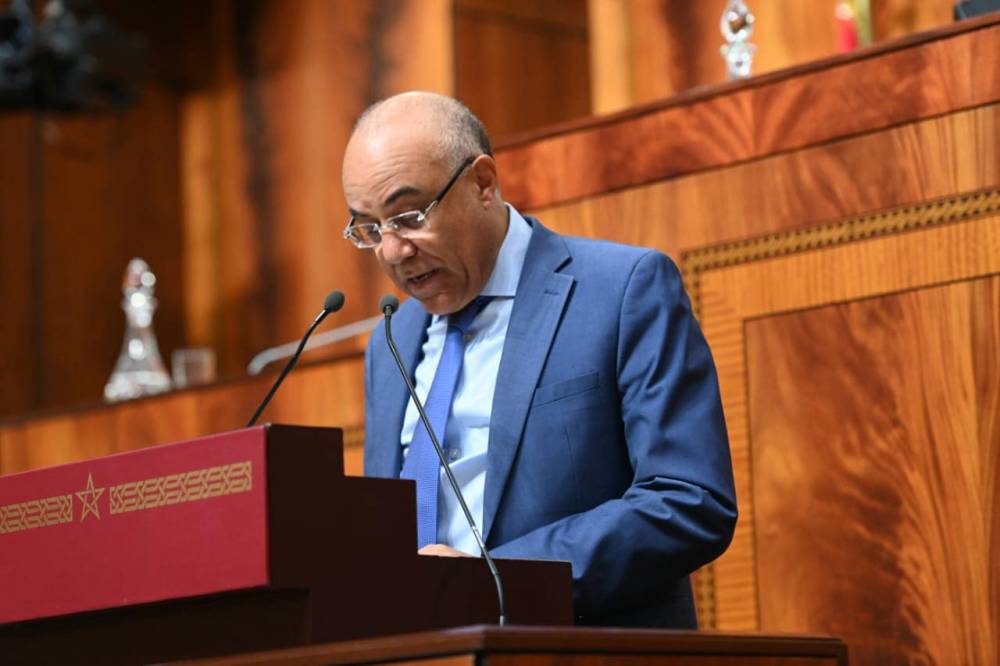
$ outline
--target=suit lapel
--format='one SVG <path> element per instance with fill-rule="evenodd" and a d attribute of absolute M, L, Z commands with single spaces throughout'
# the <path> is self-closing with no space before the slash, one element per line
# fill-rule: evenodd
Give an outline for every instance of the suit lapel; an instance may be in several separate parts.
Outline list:
<path fill-rule="evenodd" d="M 372 475 L 382 477 L 399 477 L 402 459 L 400 436 L 409 394 L 384 341 L 381 349 L 375 349 L 372 353 L 384 355 L 382 361 L 377 365 L 380 369 L 375 375 L 376 384 L 372 388 L 385 418 L 379 419 L 376 431 L 378 445 L 366 448 L 366 455 L 372 455 Z M 412 381 L 431 316 L 414 301 L 408 309 L 405 305 L 393 319 L 393 335 L 401 358 Z"/>
<path fill-rule="evenodd" d="M 515 298 L 498 373 L 491 416 L 486 480 L 483 511 L 483 539 L 488 539 L 521 439 L 533 394 L 552 343 L 574 280 L 571 276 L 554 272 L 570 258 L 563 240 L 547 230 L 536 220 L 530 220 L 534 228 Z"/>

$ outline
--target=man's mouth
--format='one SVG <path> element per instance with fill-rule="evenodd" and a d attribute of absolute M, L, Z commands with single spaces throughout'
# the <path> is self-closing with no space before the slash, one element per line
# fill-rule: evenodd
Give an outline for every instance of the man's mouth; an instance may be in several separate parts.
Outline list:
<path fill-rule="evenodd" d="M 431 278 L 438 273 L 439 269 L 432 269 L 432 270 L 415 276 L 407 279 L 408 283 L 415 286 L 419 285 L 425 282 Z"/>

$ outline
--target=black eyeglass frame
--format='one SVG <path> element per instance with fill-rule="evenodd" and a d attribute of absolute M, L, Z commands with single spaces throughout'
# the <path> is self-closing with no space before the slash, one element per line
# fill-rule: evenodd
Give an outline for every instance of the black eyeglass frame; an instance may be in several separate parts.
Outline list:
<path fill-rule="evenodd" d="M 477 155 L 469 157 L 461 163 L 441 190 L 422 211 L 418 210 L 407 211 L 387 218 L 383 223 L 373 222 L 355 223 L 355 215 L 350 217 L 343 231 L 343 237 L 360 249 L 370 249 L 378 246 L 381 242 L 383 228 L 407 238 L 407 232 L 419 231 L 427 227 L 426 218 L 430 213 L 444 198 L 464 171 L 481 156 Z M 370 236 L 378 235 L 379 239 L 376 243 L 368 240 L 357 232 L 366 229 Z M 403 219 L 411 221 L 403 223 Z"/>

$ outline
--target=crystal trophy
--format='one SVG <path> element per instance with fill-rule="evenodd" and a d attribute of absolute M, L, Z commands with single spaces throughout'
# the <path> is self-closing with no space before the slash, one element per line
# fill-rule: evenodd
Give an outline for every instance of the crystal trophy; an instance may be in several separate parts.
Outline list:
<path fill-rule="evenodd" d="M 107 402 L 116 402 L 159 393 L 170 390 L 171 382 L 160 355 L 152 324 L 153 315 L 158 304 L 153 294 L 156 278 L 145 261 L 134 257 L 128 264 L 123 281 L 123 297 L 122 305 L 126 318 L 126 326 L 123 345 L 113 372 L 104 389 L 104 397 Z"/>
<path fill-rule="evenodd" d="M 728 76 L 730 80 L 750 77 L 753 57 L 757 47 L 749 42 L 753 29 L 755 18 L 742 0 L 729 0 L 720 22 L 720 30 L 727 43 L 719 49 L 726 63 Z"/>

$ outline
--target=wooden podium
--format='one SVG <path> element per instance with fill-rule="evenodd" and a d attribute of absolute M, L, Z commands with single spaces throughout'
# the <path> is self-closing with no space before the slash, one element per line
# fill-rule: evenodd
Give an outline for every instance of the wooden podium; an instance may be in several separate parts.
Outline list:
<path fill-rule="evenodd" d="M 848 666 L 847 647 L 840 639 L 808 636 L 733 635 L 706 632 L 584 628 L 471 626 L 453 629 L 268 652 L 199 661 L 201 666 L 264 666 L 272 664 L 304 666 L 397 663 L 458 666 L 594 666 L 614 663 L 641 666 Z"/>
<path fill-rule="evenodd" d="M 498 609 L 494 582 L 480 558 L 441 558 L 416 554 L 415 490 L 412 481 L 344 477 L 339 429 L 263 426 L 0 478 L 0 663 L 141 663 L 228 654 L 497 621 Z M 572 621 L 570 570 L 568 563 L 500 560 L 509 621 L 520 624 L 570 625 Z"/>

